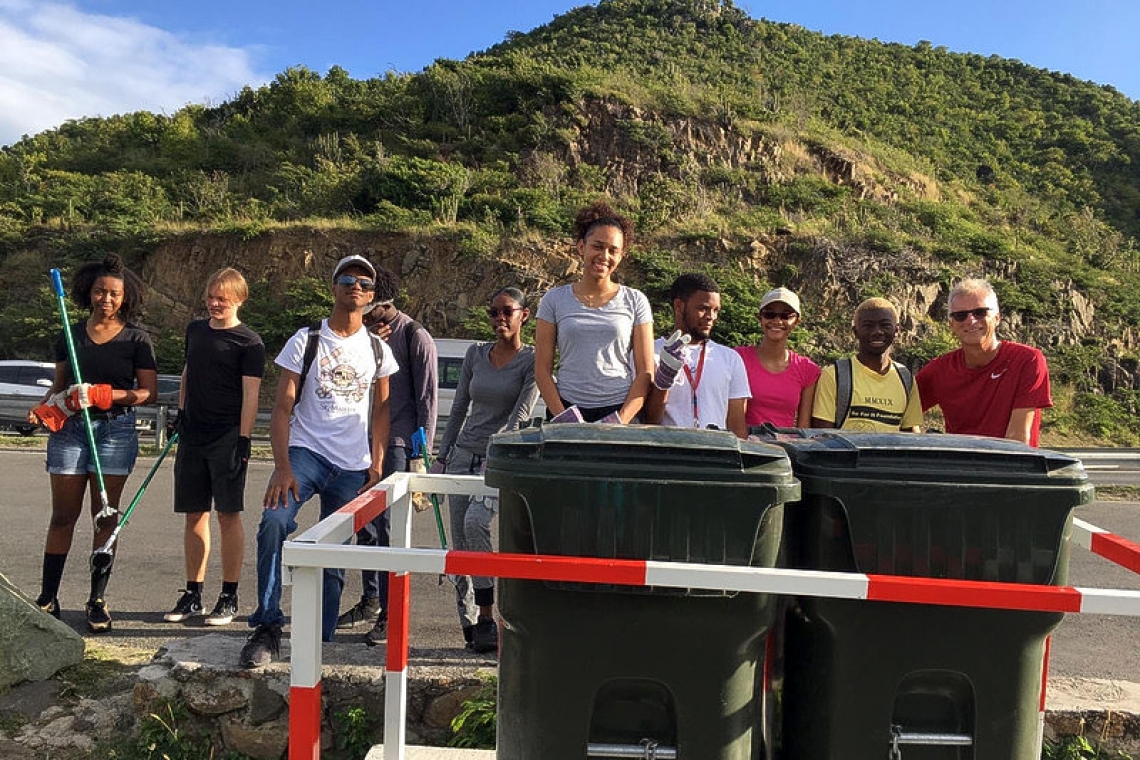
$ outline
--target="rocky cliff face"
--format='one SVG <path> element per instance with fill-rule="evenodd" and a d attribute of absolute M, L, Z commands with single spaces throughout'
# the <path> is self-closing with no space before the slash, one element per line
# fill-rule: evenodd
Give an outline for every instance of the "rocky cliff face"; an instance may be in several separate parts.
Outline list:
<path fill-rule="evenodd" d="M 485 304 L 495 289 L 509 284 L 536 295 L 571 277 L 578 267 L 570 241 L 549 242 L 536 240 L 506 247 L 492 260 L 467 259 L 453 240 L 419 235 L 294 228 L 245 239 L 218 233 L 181 236 L 159 244 L 140 267 L 140 275 L 148 286 L 148 321 L 155 326 L 180 331 L 189 319 L 201 312 L 203 287 L 210 273 L 224 266 L 236 266 L 252 281 L 265 281 L 273 292 L 284 292 L 289 282 L 304 275 L 327 281 L 338 259 L 355 252 L 400 275 L 406 311 L 439 336 L 456 335 L 471 308 Z"/>

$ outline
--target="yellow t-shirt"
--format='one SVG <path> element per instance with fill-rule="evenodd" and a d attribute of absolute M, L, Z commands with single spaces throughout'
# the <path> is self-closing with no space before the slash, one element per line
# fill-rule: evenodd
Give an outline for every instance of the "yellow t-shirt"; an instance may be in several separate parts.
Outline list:
<path fill-rule="evenodd" d="M 913 383 L 909 397 L 905 398 L 905 389 L 897 371 L 894 367 L 883 376 L 863 366 L 857 359 L 852 358 L 852 397 L 847 417 L 840 428 L 854 431 L 893 432 L 918 426 L 922 423 L 922 409 L 917 383 Z M 834 421 L 836 410 L 836 367 L 832 365 L 824 368 L 817 385 L 812 416 L 825 421 Z"/>

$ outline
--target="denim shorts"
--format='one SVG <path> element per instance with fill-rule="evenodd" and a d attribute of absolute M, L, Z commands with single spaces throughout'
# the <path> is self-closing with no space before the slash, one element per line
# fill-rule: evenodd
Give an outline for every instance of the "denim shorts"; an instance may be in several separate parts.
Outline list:
<path fill-rule="evenodd" d="M 133 469 L 138 453 L 138 438 L 135 428 L 136 415 L 133 410 L 110 416 L 93 413 L 91 422 L 103 475 L 128 475 Z M 61 430 L 49 435 L 47 450 L 47 470 L 49 474 L 66 475 L 82 475 L 95 472 L 95 464 L 91 455 L 82 414 L 76 414 L 68 419 Z"/>

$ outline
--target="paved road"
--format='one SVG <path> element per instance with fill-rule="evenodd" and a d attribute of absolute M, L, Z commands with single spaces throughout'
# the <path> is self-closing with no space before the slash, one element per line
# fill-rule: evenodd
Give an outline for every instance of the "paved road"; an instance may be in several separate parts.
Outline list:
<path fill-rule="evenodd" d="M 173 605 L 183 584 L 181 521 L 170 509 L 172 463 L 168 461 L 159 471 L 122 537 L 122 547 L 107 596 L 116 625 L 106 640 L 155 649 L 167 640 L 206 631 L 201 626 L 164 623 L 161 615 Z M 42 544 L 48 516 L 48 480 L 43 471 L 43 452 L 0 450 L 0 523 L 6 527 L 0 539 L 0 570 L 32 597 L 38 592 Z M 1128 644 L 1140 639 L 1140 619 L 1089 615 L 1067 617 L 1054 636 L 1051 675 L 1109 678 L 1140 682 L 1140 651 Z M 460 661 L 473 657 L 462 650 L 451 585 L 438 586 L 435 576 L 414 575 L 412 602 L 412 653 L 436 661 Z M 77 529 L 77 551 L 73 551 L 60 596 L 66 622 L 84 631 L 82 608 L 87 588 L 86 565 L 90 542 L 90 524 L 84 520 Z M 1080 548 L 1073 547 L 1069 583 L 1079 586 L 1140 589 L 1140 578 Z M 1140 541 L 1140 502 L 1098 502 L 1077 511 L 1083 519 L 1118 534 Z M 252 462 L 246 501 L 252 507 L 246 517 L 246 556 L 252 559 L 260 497 L 271 468 L 268 462 Z M 341 644 L 326 648 L 326 661 L 357 660 L 367 649 L 359 642 L 364 629 L 340 636 Z M 413 531 L 416 546 L 438 546 L 431 513 L 420 514 Z M 253 561 L 247 561 L 241 584 L 242 614 L 251 612 L 255 586 Z M 208 574 L 206 595 L 211 603 L 218 590 L 221 575 L 215 547 Z M 359 596 L 359 574 L 350 572 L 344 600 L 351 602 Z M 311 503 L 301 511 L 302 529 L 315 522 L 317 504 Z M 127 485 L 131 495 L 153 460 L 140 460 L 140 469 Z M 243 618 L 220 631 L 243 637 L 247 631 Z M 380 663 L 381 649 L 369 650 Z"/>
<path fill-rule="evenodd" d="M 239 588 L 240 618 L 223 628 L 207 628 L 199 624 L 166 623 L 161 616 L 175 604 L 185 580 L 182 556 L 182 518 L 171 511 L 173 457 L 164 462 L 120 538 L 120 548 L 107 596 L 114 623 L 112 632 L 99 638 L 118 643 L 154 649 L 170 639 L 206 632 L 222 632 L 244 637 L 249 632 L 244 619 L 255 607 L 256 573 L 253 561 L 261 498 L 273 466 L 268 461 L 251 461 L 246 493 L 246 559 Z M 0 523 L 6 527 L 0 539 L 0 570 L 30 597 L 38 595 L 43 541 L 50 512 L 48 478 L 43 469 L 43 451 L 0 451 Z M 412 647 L 431 650 L 432 659 L 472 657 L 462 650 L 462 636 L 456 615 L 453 588 L 446 580 L 441 587 L 434 576 L 414 575 L 412 598 Z M 88 590 L 87 562 L 91 548 L 91 523 L 85 519 L 76 528 L 76 541 L 66 569 L 60 595 L 64 621 L 85 634 L 83 606 Z M 430 512 L 425 512 L 414 523 L 413 538 L 417 546 L 439 547 L 435 524 Z M 357 659 L 357 653 L 339 652 L 349 647 L 367 650 L 361 640 L 366 627 L 337 634 L 343 645 L 325 654 L 334 663 L 342 653 L 345 659 Z M 219 547 L 215 544 L 208 569 L 204 601 L 211 606 L 221 586 Z M 124 508 L 154 461 L 141 458 L 135 473 L 128 482 L 124 498 Z M 348 572 L 344 604 L 354 603 L 360 596 L 360 573 Z M 319 505 L 313 500 L 302 509 L 298 519 L 302 530 L 315 523 Z M 369 649 L 381 662 L 382 648 Z M 289 612 L 289 594 L 286 589 L 283 607 Z"/>

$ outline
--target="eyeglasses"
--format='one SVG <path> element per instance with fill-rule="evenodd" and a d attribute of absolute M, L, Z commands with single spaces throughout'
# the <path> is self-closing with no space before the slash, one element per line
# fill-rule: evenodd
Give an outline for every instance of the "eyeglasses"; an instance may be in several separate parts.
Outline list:
<path fill-rule="evenodd" d="M 989 307 L 980 307 L 975 309 L 953 311 L 948 314 L 950 318 L 957 322 L 965 322 L 968 316 L 972 316 L 977 320 L 982 320 L 986 318 L 991 310 Z"/>
<path fill-rule="evenodd" d="M 768 320 L 778 320 L 788 321 L 797 316 L 797 313 L 793 311 L 784 312 L 780 311 L 764 310 L 760 312 L 761 317 Z"/>
<path fill-rule="evenodd" d="M 375 281 L 366 277 L 360 277 L 349 275 L 340 275 L 335 280 L 336 284 L 345 287 L 351 287 L 354 285 L 359 285 L 360 289 L 366 292 L 372 292 L 375 288 Z"/>
<path fill-rule="evenodd" d="M 492 307 L 486 310 L 487 315 L 492 319 L 497 318 L 500 314 L 505 317 L 510 318 L 513 313 L 522 311 L 522 307 L 503 307 L 500 309 Z"/>

